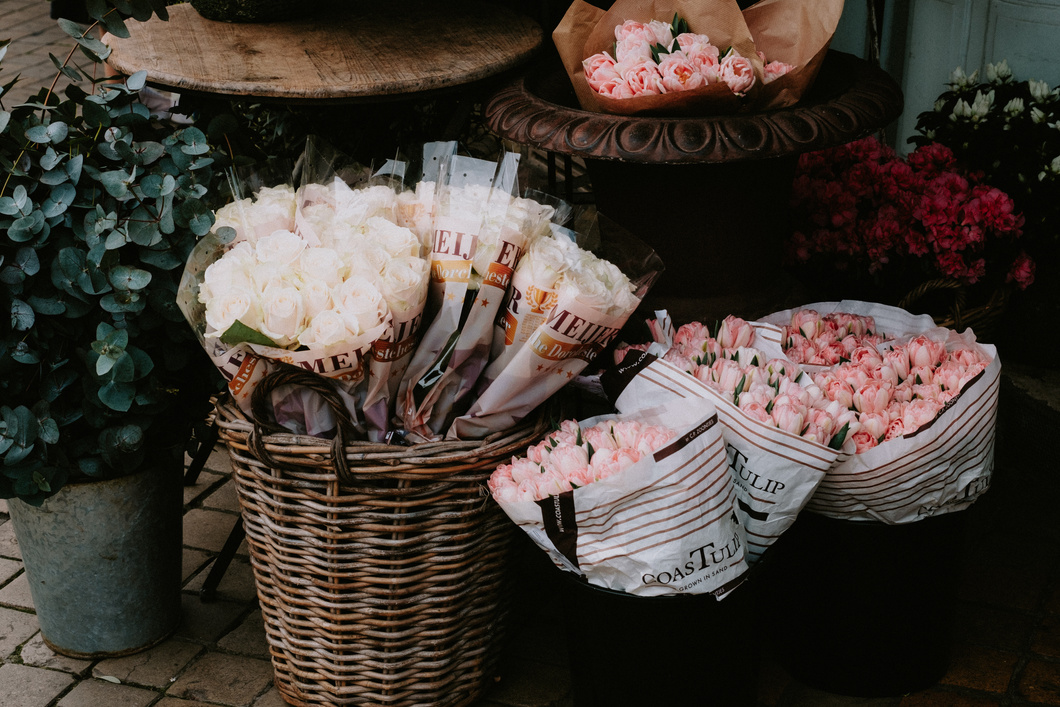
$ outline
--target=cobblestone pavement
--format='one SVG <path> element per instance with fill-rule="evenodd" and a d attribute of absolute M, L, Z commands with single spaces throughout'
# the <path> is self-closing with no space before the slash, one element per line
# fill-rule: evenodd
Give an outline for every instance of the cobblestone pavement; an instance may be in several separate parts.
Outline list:
<path fill-rule="evenodd" d="M 998 437 L 998 466 L 992 490 L 971 508 L 951 667 L 938 684 L 920 692 L 885 698 L 853 698 L 827 693 L 793 680 L 764 645 L 757 680 L 758 707 L 977 707 L 1019 705 L 1060 705 L 1060 530 L 1052 504 L 1060 493 L 1057 463 L 1041 446 L 1060 427 L 1060 374 L 1035 369 L 1004 370 Z M 18 547 L 5 503 L 0 500 L 0 707 L 281 707 L 284 703 L 272 682 L 272 671 L 246 548 L 242 547 L 222 581 L 215 601 L 201 602 L 198 589 L 239 515 L 225 450 L 216 449 L 196 484 L 184 490 L 183 622 L 174 636 L 148 651 L 127 657 L 90 661 L 57 656 L 42 641 Z M 555 598 L 545 595 L 523 612 L 503 655 L 500 675 L 476 707 L 572 707 L 572 676 Z M 1 101 L 9 109 L 49 83 L 55 72 L 48 54 L 65 57 L 71 43 L 48 17 L 48 3 L 41 0 L 0 0 L 0 39 L 14 39 L 3 62 L 0 84 L 20 73 L 23 83 Z M 689 704 L 714 704 L 705 689 L 690 693 Z"/>

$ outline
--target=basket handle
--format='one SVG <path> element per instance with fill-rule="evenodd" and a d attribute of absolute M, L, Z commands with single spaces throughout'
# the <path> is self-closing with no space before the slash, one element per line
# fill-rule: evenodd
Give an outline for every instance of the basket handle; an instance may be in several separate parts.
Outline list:
<path fill-rule="evenodd" d="M 954 301 L 950 310 L 955 322 L 955 328 L 960 331 L 963 318 L 963 310 L 966 300 L 966 289 L 962 283 L 953 279 L 934 279 L 923 283 L 904 296 L 899 302 L 898 306 L 904 309 L 930 292 L 945 290 L 954 290 Z"/>
<path fill-rule="evenodd" d="M 330 408 L 337 423 L 335 438 L 331 439 L 333 464 L 340 481 L 348 486 L 352 480 L 346 456 L 346 440 L 356 436 L 356 431 L 344 402 L 329 379 L 287 363 L 278 363 L 278 369 L 262 378 L 251 395 L 251 411 L 254 428 L 248 440 L 248 445 L 257 457 L 270 466 L 278 465 L 265 446 L 264 437 L 272 433 L 289 431 L 276 422 L 270 395 L 277 388 L 287 385 L 294 385 L 307 388 L 318 394 Z"/>

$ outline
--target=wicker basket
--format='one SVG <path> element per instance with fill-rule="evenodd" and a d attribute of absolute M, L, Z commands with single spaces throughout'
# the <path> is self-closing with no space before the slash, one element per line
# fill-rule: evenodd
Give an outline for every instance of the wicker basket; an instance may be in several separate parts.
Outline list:
<path fill-rule="evenodd" d="M 254 425 L 228 397 L 216 404 L 216 418 L 232 460 L 277 687 L 286 702 L 303 707 L 329 705 L 467 705 L 476 698 L 495 667 L 511 594 L 510 575 L 506 554 L 515 528 L 485 490 L 484 482 L 496 466 L 540 439 L 548 430 L 541 419 L 478 442 L 444 442 L 403 447 L 361 442 L 331 444 L 318 438 L 268 432 L 268 425 Z M 282 383 L 267 378 L 265 388 Z M 256 404 L 253 418 L 264 420 Z"/>
<path fill-rule="evenodd" d="M 923 283 L 901 299 L 898 306 L 907 309 L 916 302 L 931 293 L 952 292 L 953 299 L 947 314 L 931 314 L 937 325 L 954 329 L 959 332 L 971 327 L 980 341 L 994 341 L 1010 294 L 1009 287 L 1000 287 L 994 290 L 987 301 L 973 306 L 967 306 L 967 286 L 955 280 L 947 279 L 935 279 Z"/>

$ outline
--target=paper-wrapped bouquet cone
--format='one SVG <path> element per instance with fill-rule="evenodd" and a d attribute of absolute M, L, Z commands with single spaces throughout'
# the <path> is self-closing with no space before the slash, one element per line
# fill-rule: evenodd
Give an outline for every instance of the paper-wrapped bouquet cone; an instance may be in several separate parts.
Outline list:
<path fill-rule="evenodd" d="M 764 52 L 768 60 L 784 62 L 794 67 L 790 72 L 762 86 L 756 98 L 756 108 L 760 110 L 776 109 L 794 105 L 813 85 L 839 21 L 844 5 L 843 0 L 762 0 L 742 12 L 758 51 Z"/>
<path fill-rule="evenodd" d="M 812 85 L 826 53 L 843 7 L 843 0 L 764 0 L 742 12 L 735 0 L 617 0 L 607 12 L 581 0 L 575 0 L 553 34 L 553 39 L 582 109 L 620 115 L 717 115 L 743 111 L 781 108 L 796 103 Z M 755 84 L 741 94 L 735 94 L 723 80 L 694 89 L 621 98 L 602 95 L 591 87 L 586 77 L 583 61 L 601 52 L 613 53 L 615 46 L 615 28 L 629 20 L 646 23 L 653 20 L 668 23 L 676 16 L 685 20 L 691 32 L 706 35 L 723 54 L 730 47 L 751 62 L 755 76 Z M 767 83 L 760 51 L 768 62 L 779 61 L 793 66 L 790 72 Z"/>

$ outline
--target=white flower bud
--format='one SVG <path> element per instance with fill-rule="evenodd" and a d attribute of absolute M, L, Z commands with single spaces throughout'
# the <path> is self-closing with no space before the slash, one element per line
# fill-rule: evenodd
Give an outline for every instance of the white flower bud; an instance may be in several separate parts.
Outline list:
<path fill-rule="evenodd" d="M 1021 114 L 1024 110 L 1024 103 L 1022 98 L 1014 98 L 1008 102 L 1004 108 L 1004 112 L 1010 116 L 1015 117 Z"/>
<path fill-rule="evenodd" d="M 996 64 L 986 64 L 985 71 L 987 81 L 991 83 L 1004 83 L 1012 78 L 1012 73 L 1005 59 Z"/>
<path fill-rule="evenodd" d="M 966 75 L 961 67 L 957 67 L 951 74 L 949 84 L 951 90 L 958 91 L 965 89 L 975 84 L 978 78 L 978 71 L 973 72 L 971 75 Z"/>
<path fill-rule="evenodd" d="M 1041 124 L 1047 120 L 1047 116 L 1042 110 L 1037 107 L 1033 107 L 1030 112 L 1032 121 L 1035 124 Z"/>
<path fill-rule="evenodd" d="M 1028 87 L 1034 101 L 1038 103 L 1046 102 L 1050 97 L 1050 90 L 1047 82 L 1034 80 L 1028 80 Z"/>
<path fill-rule="evenodd" d="M 958 100 L 954 106 L 950 119 L 956 121 L 963 119 L 970 118 L 972 114 L 971 106 L 964 100 Z"/>
<path fill-rule="evenodd" d="M 987 116 L 994 102 L 994 90 L 984 95 L 981 91 L 976 93 L 976 97 L 971 106 L 971 111 L 973 115 L 973 120 L 977 121 Z"/>

